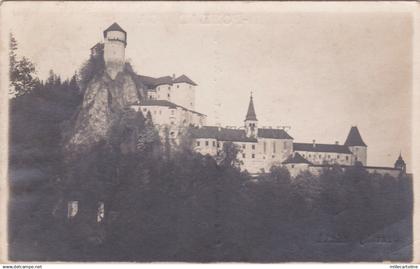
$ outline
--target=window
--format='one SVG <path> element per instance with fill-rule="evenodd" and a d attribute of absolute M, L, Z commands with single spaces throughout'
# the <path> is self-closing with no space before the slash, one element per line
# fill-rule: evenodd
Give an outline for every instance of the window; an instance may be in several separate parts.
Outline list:
<path fill-rule="evenodd" d="M 302 154 L 302 157 L 305 157 L 305 154 Z"/>
<path fill-rule="evenodd" d="M 295 165 L 293 164 L 292 163 L 291 168 L 294 168 Z"/>
<path fill-rule="evenodd" d="M 172 108 L 171 111 L 171 115 L 174 115 L 175 112 Z"/>
<path fill-rule="evenodd" d="M 214 148 L 216 145 L 216 141 L 213 141 L 212 144 Z"/>
<path fill-rule="evenodd" d="M 346 160 L 348 161 L 349 160 L 349 156 L 346 156 Z"/>
<path fill-rule="evenodd" d="M 209 146 L 209 141 L 205 141 L 205 146 Z"/>
<path fill-rule="evenodd" d="M 217 147 L 220 148 L 220 142 L 217 142 Z"/>
<path fill-rule="evenodd" d="M 337 159 L 341 158 L 340 157 L 339 153 L 338 155 L 337 153 Z"/>
<path fill-rule="evenodd" d="M 252 148 L 254 151 L 255 149 L 255 145 L 253 143 Z"/>
<path fill-rule="evenodd" d="M 276 153 L 276 142 L 274 141 L 272 142 L 273 148 L 273 153 Z"/>
<path fill-rule="evenodd" d="M 246 156 L 244 152 L 242 155 L 243 158 L 246 158 Z"/>
<path fill-rule="evenodd" d="M 167 97 L 168 95 L 168 100 L 170 98 L 170 94 L 168 92 Z"/>
<path fill-rule="evenodd" d="M 168 86 L 168 90 L 172 89 L 170 88 L 172 87 Z"/>
<path fill-rule="evenodd" d="M 328 160 L 331 156 L 329 155 L 327 155 Z"/>
<path fill-rule="evenodd" d="M 145 112 L 147 112 L 147 109 L 145 108 L 142 110 Z"/>
<path fill-rule="evenodd" d="M 309 154 L 309 159 L 311 156 L 311 154 Z"/>
<path fill-rule="evenodd" d="M 322 158 L 322 155 L 319 155 L 319 158 Z"/>
<path fill-rule="evenodd" d="M 265 155 L 266 153 L 266 145 L 267 147 L 265 140 L 263 143 L 263 151 Z"/>
<path fill-rule="evenodd" d="M 244 149 L 246 149 L 246 144 L 243 144 L 242 147 Z"/>
<path fill-rule="evenodd" d="M 200 141 L 197 141 L 196 145 L 197 143 L 197 146 L 200 146 Z"/>
<path fill-rule="evenodd" d="M 255 154 L 253 154 L 250 156 L 254 159 L 255 158 Z"/>
<path fill-rule="evenodd" d="M 68 219 L 70 219 L 76 216 L 78 212 L 78 201 L 69 201 L 68 204 L 68 210 L 67 215 Z"/>
<path fill-rule="evenodd" d="M 99 202 L 98 205 L 97 217 L 97 221 L 98 223 L 102 221 L 104 219 L 104 215 L 105 211 L 104 208 L 104 204 L 103 202 Z"/>
<path fill-rule="evenodd" d="M 179 88 L 179 85 L 177 85 L 177 88 Z"/>

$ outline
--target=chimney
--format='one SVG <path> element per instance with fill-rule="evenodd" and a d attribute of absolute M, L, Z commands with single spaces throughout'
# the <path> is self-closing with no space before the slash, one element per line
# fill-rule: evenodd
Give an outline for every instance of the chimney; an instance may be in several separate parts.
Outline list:
<path fill-rule="evenodd" d="M 335 145 L 339 145 L 339 141 L 335 141 Z"/>
<path fill-rule="evenodd" d="M 316 145 L 315 142 L 316 142 L 315 138 L 312 142 L 313 142 L 313 146 L 315 149 Z"/>
<path fill-rule="evenodd" d="M 175 73 L 173 73 L 172 76 L 173 79 L 177 78 L 176 77 Z"/>

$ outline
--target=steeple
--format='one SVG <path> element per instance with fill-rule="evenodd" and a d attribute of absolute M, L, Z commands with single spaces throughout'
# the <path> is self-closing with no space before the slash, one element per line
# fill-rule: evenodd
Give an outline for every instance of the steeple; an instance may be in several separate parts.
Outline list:
<path fill-rule="evenodd" d="M 246 120 L 245 118 L 246 122 L 248 120 L 257 121 L 256 115 L 254 107 L 253 100 L 252 92 L 251 91 L 249 106 L 248 105 L 248 110 L 246 116 Z"/>
<path fill-rule="evenodd" d="M 253 101 L 252 92 L 251 92 L 249 105 L 245 120 L 245 129 L 247 137 L 254 137 L 254 139 L 257 135 L 258 126 L 258 122 L 255 111 Z"/>
<path fill-rule="evenodd" d="M 400 169 L 404 174 L 406 171 L 406 164 L 402 157 L 401 152 L 400 152 L 399 156 L 394 165 L 395 168 Z"/>

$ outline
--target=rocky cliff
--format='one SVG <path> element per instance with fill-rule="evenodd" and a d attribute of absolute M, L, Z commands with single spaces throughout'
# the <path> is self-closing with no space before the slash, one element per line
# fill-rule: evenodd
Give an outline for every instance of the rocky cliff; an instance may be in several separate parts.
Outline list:
<path fill-rule="evenodd" d="M 69 129 L 65 134 L 65 152 L 73 154 L 79 154 L 89 150 L 96 144 L 109 138 L 109 133 L 112 127 L 119 119 L 124 111 L 132 104 L 140 102 L 144 95 L 144 88 L 137 83 L 132 72 L 126 70 L 117 74 L 114 80 L 105 72 L 95 75 L 88 84 L 85 91 L 82 105 Z"/>

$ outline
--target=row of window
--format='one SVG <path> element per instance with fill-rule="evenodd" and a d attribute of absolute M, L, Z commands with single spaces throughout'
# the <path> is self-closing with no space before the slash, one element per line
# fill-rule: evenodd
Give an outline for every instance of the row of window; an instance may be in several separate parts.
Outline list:
<path fill-rule="evenodd" d="M 246 154 L 244 153 L 242 154 L 242 158 L 246 159 L 244 158 L 246 158 Z M 251 154 L 251 158 L 254 159 L 255 158 L 255 154 Z"/>
<path fill-rule="evenodd" d="M 217 146 L 217 148 L 220 148 L 220 142 L 212 141 L 212 146 L 215 147 Z M 207 139 L 204 144 L 206 145 L 204 146 L 209 146 L 209 142 Z M 200 140 L 199 142 L 198 140 L 196 143 L 197 146 L 200 146 L 201 144 Z"/>
<path fill-rule="evenodd" d="M 161 88 L 161 87 L 165 87 L 163 86 L 158 86 L 157 88 L 158 92 Z M 168 86 L 168 90 L 171 90 L 171 86 Z M 189 85 L 189 88 L 192 89 L 192 85 Z M 177 84 L 176 87 L 179 88 L 179 84 Z"/>
<path fill-rule="evenodd" d="M 308 158 L 311 158 L 313 156 L 315 158 L 316 158 L 316 154 L 312 155 L 313 154 L 308 154 Z M 337 154 L 336 157 L 337 155 L 336 159 L 340 159 L 340 156 L 342 155 Z M 328 159 L 332 158 L 330 154 L 328 154 L 327 157 Z M 345 158 L 348 162 L 349 159 L 349 156 L 345 156 Z M 322 158 L 322 155 L 320 154 L 317 156 L 320 158 Z M 302 154 L 302 157 L 305 157 L 305 154 Z"/>
<path fill-rule="evenodd" d="M 171 115 L 174 115 L 175 114 L 175 110 L 173 109 L 169 110 L 171 111 Z M 147 113 L 145 112 L 147 112 L 147 108 L 143 108 L 143 112 Z M 156 115 L 157 113 L 156 109 L 155 111 L 154 109 L 153 114 Z M 160 111 L 159 109 L 159 115 L 163 114 L 162 113 L 161 109 Z"/>

